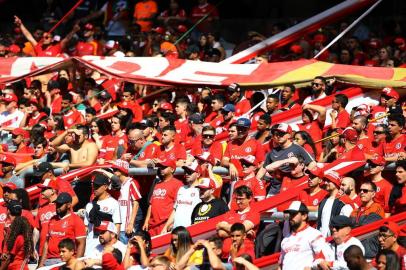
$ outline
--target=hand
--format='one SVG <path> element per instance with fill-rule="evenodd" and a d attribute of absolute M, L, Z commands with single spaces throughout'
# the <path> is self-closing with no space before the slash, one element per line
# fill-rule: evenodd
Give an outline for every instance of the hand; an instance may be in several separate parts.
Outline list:
<path fill-rule="evenodd" d="M 128 225 L 125 230 L 125 232 L 127 235 L 131 235 L 133 232 L 133 227 L 135 227 L 131 224 L 128 224 Z"/>
<path fill-rule="evenodd" d="M 331 269 L 329 265 L 326 261 L 322 260 L 324 261 L 319 262 L 318 267 L 319 269 L 324 270 L 329 270 Z"/>
<path fill-rule="evenodd" d="M 234 180 L 238 180 L 238 171 L 234 165 L 232 164 L 230 164 L 229 167 L 229 171 L 230 177 L 232 181 Z"/>
<path fill-rule="evenodd" d="M 19 17 L 15 16 L 14 17 L 14 22 L 16 25 L 16 26 L 20 27 L 22 23 L 21 19 Z"/>
<path fill-rule="evenodd" d="M 333 110 L 330 112 L 330 116 L 332 119 L 336 119 L 338 114 L 339 113 L 335 110 Z"/>
<path fill-rule="evenodd" d="M 96 264 L 96 260 L 94 259 L 87 259 L 83 261 L 85 262 L 84 263 L 86 267 L 91 267 L 95 265 Z"/>
<path fill-rule="evenodd" d="M 68 172 L 70 168 L 69 167 L 69 163 L 66 163 L 62 165 L 63 172 L 66 173 Z"/>
<path fill-rule="evenodd" d="M 149 230 L 149 226 L 148 222 L 145 222 L 142 228 L 142 230 L 148 231 Z"/>
<path fill-rule="evenodd" d="M 292 157 L 288 159 L 288 162 L 291 164 L 298 164 L 299 162 L 298 158 L 296 157 Z"/>
<path fill-rule="evenodd" d="M 241 257 L 237 257 L 233 259 L 233 262 L 235 263 L 242 264 L 243 264 L 247 261 L 243 258 Z"/>
<path fill-rule="evenodd" d="M 81 30 L 81 28 L 79 24 L 77 22 L 73 27 L 72 31 L 75 32 L 77 32 Z"/>
<path fill-rule="evenodd" d="M 130 153 L 124 153 L 121 158 L 122 159 L 128 161 L 130 161 L 132 158 L 132 154 Z"/>

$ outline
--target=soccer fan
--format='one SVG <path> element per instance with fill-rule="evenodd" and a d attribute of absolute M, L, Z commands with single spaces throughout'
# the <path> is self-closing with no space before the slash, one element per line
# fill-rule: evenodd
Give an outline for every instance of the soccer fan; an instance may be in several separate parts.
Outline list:
<path fill-rule="evenodd" d="M 91 250 L 87 250 L 86 254 L 84 255 L 99 262 L 93 263 L 101 266 L 102 262 L 102 258 L 103 252 L 107 247 L 111 247 L 116 248 L 124 255 L 126 251 L 126 245 L 118 239 L 118 235 L 119 231 L 118 232 L 116 225 L 109 221 L 102 221 L 99 226 L 95 227 L 94 230 L 98 235 L 99 244 Z"/>
<path fill-rule="evenodd" d="M 185 139 L 184 144 L 185 148 L 189 151 L 192 147 L 193 149 L 194 144 L 199 143 L 202 139 L 201 135 L 202 133 L 203 126 L 204 120 L 203 116 L 199 113 L 194 113 L 188 117 L 188 125 L 189 131 Z"/>
<path fill-rule="evenodd" d="M 371 141 L 371 148 L 369 152 L 371 152 L 368 154 L 372 154 L 372 155 L 376 153 L 381 156 L 384 156 L 384 151 L 383 147 L 387 137 L 389 135 L 389 131 L 387 125 L 383 124 L 377 124 L 373 132 L 373 138 Z"/>
<path fill-rule="evenodd" d="M 56 151 L 60 153 L 64 153 L 68 152 L 70 155 L 70 163 L 58 162 L 54 162 L 50 164 L 55 168 L 61 167 L 66 171 L 73 169 L 86 167 L 92 165 L 96 162 L 98 151 L 97 145 L 93 142 L 87 140 L 89 133 L 89 129 L 85 125 L 80 125 L 73 129 L 69 129 L 64 132 L 52 141 L 52 146 Z M 68 134 L 72 137 L 73 140 L 71 144 L 64 143 L 62 144 L 63 141 Z"/>
<path fill-rule="evenodd" d="M 24 116 L 23 112 L 19 110 L 18 105 L 17 107 L 18 97 L 13 93 L 6 93 L 0 100 L 1 101 L 5 103 L 5 109 L 0 115 L 0 127 L 2 130 L 9 131 L 19 127 Z"/>
<path fill-rule="evenodd" d="M 213 193 L 216 187 L 216 184 L 214 180 L 210 178 L 201 178 L 197 187 L 199 190 L 199 197 L 202 201 L 196 205 L 193 210 L 191 217 L 192 224 L 203 222 L 220 215 L 227 213 L 229 210 L 227 204 L 222 200 L 215 197 Z"/>
<path fill-rule="evenodd" d="M 248 135 L 251 124 L 250 120 L 246 118 L 239 118 L 235 124 L 235 126 L 237 129 L 237 134 L 236 138 L 229 142 L 226 147 L 222 161 L 222 165 L 229 168 L 229 173 L 232 180 L 236 180 L 238 176 L 238 170 L 234 164 L 236 163 L 240 163 L 239 159 L 249 156 L 253 156 L 258 164 L 262 164 L 264 157 L 264 151 L 262 146 L 253 138 Z"/>
<path fill-rule="evenodd" d="M 73 30 L 79 31 L 80 41 L 76 44 L 75 49 L 73 55 L 77 56 L 94 55 L 102 55 L 102 47 L 99 43 L 95 38 L 95 27 L 92 23 L 87 23 L 81 26 L 79 25 L 76 26 L 75 24 L 74 29 L 75 27 L 77 28 Z"/>
<path fill-rule="evenodd" d="M 35 177 L 41 180 L 41 184 L 37 185 L 41 188 L 49 187 L 53 187 L 57 193 L 65 192 L 71 195 L 72 199 L 72 208 L 79 202 L 77 195 L 68 181 L 61 178 L 55 176 L 54 168 L 51 163 L 43 162 L 34 167 L 34 177 Z M 39 205 L 41 206 L 46 202 L 40 198 Z"/>
<path fill-rule="evenodd" d="M 300 146 L 301 146 L 315 159 L 319 157 L 319 153 L 317 152 L 316 145 L 308 132 L 304 131 L 298 131 L 294 133 L 294 142 Z"/>
<path fill-rule="evenodd" d="M 65 263 L 66 267 L 70 269 L 76 270 L 77 269 L 81 269 L 85 267 L 84 263 L 76 258 L 75 253 L 75 243 L 72 239 L 66 238 L 62 240 L 61 240 L 58 245 L 60 257 L 61 261 Z"/>
<path fill-rule="evenodd" d="M 127 250 L 123 259 L 123 265 L 125 268 L 130 270 L 139 265 L 144 267 L 148 265 L 151 257 L 151 237 L 147 231 L 138 230 L 135 234 L 130 240 L 127 246 Z"/>
<path fill-rule="evenodd" d="M 192 214 L 193 210 L 197 204 L 201 202 L 199 196 L 199 191 L 197 187 L 202 170 L 196 159 L 192 164 L 182 167 L 185 173 L 185 181 L 183 186 L 179 188 L 177 192 L 174 206 L 173 210 L 170 215 L 163 228 L 161 234 L 170 231 L 178 226 L 182 226 L 186 227 L 191 225 L 192 219 Z"/>
<path fill-rule="evenodd" d="M 365 156 L 363 150 L 361 149 L 357 146 L 358 136 L 356 130 L 351 127 L 347 127 L 342 133 L 340 136 L 341 142 L 343 145 L 342 151 L 339 152 L 337 160 L 365 160 Z"/>
<path fill-rule="evenodd" d="M 314 78 L 312 84 L 312 95 L 307 97 L 303 102 L 304 105 L 326 97 L 326 93 L 325 93 L 327 85 L 327 82 L 325 78 L 321 76 L 318 76 Z"/>
<path fill-rule="evenodd" d="M 230 125 L 236 122 L 235 111 L 236 110 L 234 105 L 229 103 L 225 105 L 224 106 L 221 110 L 221 114 L 223 117 L 223 121 L 216 129 L 217 135 L 218 133 L 219 138 L 221 138 L 223 134 L 227 134 Z"/>
<path fill-rule="evenodd" d="M 63 116 L 64 126 L 68 129 L 81 123 L 85 121 L 82 115 L 77 109 L 72 106 L 73 98 L 71 94 L 70 93 L 66 93 L 62 95 L 61 110 L 62 114 L 63 112 Z"/>
<path fill-rule="evenodd" d="M 371 223 L 377 220 L 379 220 L 385 217 L 384 207 L 378 203 L 374 202 L 374 199 L 376 195 L 377 189 L 377 185 L 373 182 L 368 182 L 370 181 L 362 183 L 359 190 L 361 205 L 359 208 L 352 210 L 351 217 L 355 226 L 360 226 Z"/>
<path fill-rule="evenodd" d="M 400 213 L 406 210 L 406 198 L 405 193 L 406 195 L 406 162 L 405 160 L 401 160 L 396 162 L 396 177 L 397 183 L 393 188 L 391 192 L 389 203 L 389 204 L 391 208 L 391 213 L 394 214 Z"/>
<path fill-rule="evenodd" d="M 176 130 L 177 134 L 179 134 L 179 139 L 180 137 L 181 142 L 185 142 L 188 134 L 190 133 L 190 129 L 188 119 L 188 117 L 190 113 L 190 103 L 189 99 L 187 97 L 183 98 L 179 98 L 176 102 L 175 107 L 175 111 L 178 118 L 174 123 Z"/>
<path fill-rule="evenodd" d="M 199 0 L 197 5 L 193 7 L 190 16 L 192 23 L 196 23 L 204 17 L 207 16 L 207 18 L 204 22 L 197 25 L 197 28 L 200 32 L 205 33 L 212 31 L 212 27 L 214 22 L 219 19 L 219 14 L 216 6 L 210 3 L 209 4 L 207 0 Z"/>
<path fill-rule="evenodd" d="M 298 265 L 299 265 L 305 269 L 311 267 L 317 258 L 321 256 L 327 256 L 329 249 L 327 244 L 324 238 L 319 231 L 308 225 L 308 209 L 304 204 L 299 201 L 293 201 L 285 211 L 289 216 L 290 234 L 282 240 L 281 247 L 281 251 L 279 261 L 279 265 L 280 269 L 292 270 L 297 269 Z"/>
<path fill-rule="evenodd" d="M 342 94 L 336 94 L 333 99 L 332 104 L 332 111 L 330 112 L 331 120 L 331 127 L 332 129 L 339 128 L 343 128 L 343 129 L 349 126 L 351 122 L 349 113 L 345 110 L 346 105 L 347 106 L 348 102 L 348 98 L 346 95 Z"/>
<path fill-rule="evenodd" d="M 151 236 L 159 235 L 161 233 L 164 226 L 172 211 L 173 211 L 173 207 L 176 201 L 176 195 L 179 189 L 182 185 L 182 182 L 172 176 L 176 169 L 176 165 L 175 160 L 168 159 L 155 164 L 158 168 L 157 177 L 158 175 L 159 181 L 154 186 L 150 200 L 150 204 L 148 209 L 142 229 L 150 232 Z"/>
<path fill-rule="evenodd" d="M 292 109 L 299 108 L 300 105 L 298 104 L 296 100 L 294 100 L 296 89 L 294 85 L 293 84 L 289 84 L 284 86 L 283 87 L 281 91 L 280 110 L 281 111 L 287 111 Z"/>
<path fill-rule="evenodd" d="M 386 221 L 379 229 L 378 239 L 381 249 L 386 250 L 391 250 L 395 252 L 399 259 L 401 267 L 402 270 L 406 268 L 405 260 L 406 258 L 406 248 L 400 245 L 397 240 L 400 235 L 401 230 L 397 223 L 392 222 L 390 221 Z"/>
<path fill-rule="evenodd" d="M 230 229 L 230 235 L 232 242 L 230 251 L 229 256 L 229 261 L 233 261 L 236 257 L 240 257 L 243 254 L 247 254 L 251 256 L 253 258 L 255 258 L 255 256 L 254 246 L 250 241 L 245 241 L 246 237 L 247 237 L 245 227 L 242 223 L 237 222 L 232 225 Z"/>
<path fill-rule="evenodd" d="M 181 144 L 175 142 L 176 130 L 174 126 L 167 126 L 162 129 L 162 135 L 160 149 L 160 153 L 158 154 L 158 158 L 154 160 L 155 164 L 161 161 L 166 160 L 170 160 L 176 162 L 176 167 L 180 167 L 186 164 L 186 151 L 185 147 Z"/>
<path fill-rule="evenodd" d="M 29 143 L 28 141 L 30 137 L 30 133 L 28 131 L 21 128 L 17 128 L 13 130 L 12 129 L 11 135 L 12 133 L 12 142 L 13 144 L 16 148 L 15 153 L 27 153 L 32 154 L 34 153 L 34 149 L 28 145 Z"/>
<path fill-rule="evenodd" d="M 351 219 L 346 216 L 340 215 L 335 217 L 331 220 L 330 227 L 332 232 L 332 236 L 333 240 L 329 244 L 330 250 L 330 254 L 327 255 L 328 259 L 318 259 L 313 265 L 313 267 L 317 267 L 323 269 L 347 269 L 347 264 L 344 259 L 343 255 L 345 251 L 349 246 L 354 245 L 360 247 L 364 255 L 365 251 L 361 242 L 355 237 L 351 236 L 351 228 L 352 224 Z"/>
<path fill-rule="evenodd" d="M 30 130 L 35 124 L 39 124 L 39 123 L 47 118 L 47 114 L 46 113 L 41 111 L 41 107 L 38 101 L 34 98 L 34 99 L 28 101 L 27 106 L 24 111 L 24 117 L 22 120 L 20 124 L 20 128 L 25 128 L 23 129 Z"/>
<path fill-rule="evenodd" d="M 341 181 L 341 177 L 337 172 L 333 171 L 329 171 L 326 173 L 324 173 L 323 178 L 325 182 L 325 189 L 328 193 L 327 197 L 321 201 L 319 206 L 318 211 L 317 227 L 325 237 L 330 236 L 331 231 L 330 230 L 329 225 L 332 219 L 336 216 L 341 215 L 350 216 L 353 209 L 349 204 L 346 204 L 339 199 L 339 190 Z"/>
<path fill-rule="evenodd" d="M 328 194 L 325 190 L 321 188 L 323 181 L 323 172 L 319 169 L 315 169 L 313 170 L 307 170 L 308 178 L 307 188 L 306 188 L 299 193 L 299 200 L 307 206 L 310 211 L 317 211 L 320 203 Z"/>
<path fill-rule="evenodd" d="M 272 94 L 268 96 L 267 97 L 266 102 L 265 107 L 266 105 L 266 114 L 268 114 L 270 116 L 278 111 L 279 105 L 279 96 L 276 94 Z"/>
<path fill-rule="evenodd" d="M 134 9 L 133 17 L 134 19 L 134 23 L 139 25 L 141 27 L 141 31 L 144 32 L 150 32 L 152 28 L 153 24 L 153 22 L 158 12 L 158 6 L 155 0 L 141 0 L 136 3 Z"/>
<path fill-rule="evenodd" d="M 406 138 L 403 132 L 404 127 L 405 123 L 405 119 L 403 115 L 399 114 L 392 114 L 388 116 L 388 125 L 390 140 L 387 140 L 384 144 L 384 153 L 386 162 L 391 162 L 396 161 L 406 156 L 405 151 L 406 142 L 405 139 Z"/>
<path fill-rule="evenodd" d="M 16 166 L 16 160 L 15 158 L 8 155 L 2 154 L 0 154 L 0 164 L 2 169 L 0 171 L 0 181 L 3 183 L 12 183 L 16 185 L 16 186 L 20 188 L 24 188 L 25 184 L 23 179 L 14 174 L 14 170 Z"/>
<path fill-rule="evenodd" d="M 320 117 L 315 118 L 315 116 L 313 116 L 312 107 L 311 105 L 304 105 L 309 109 L 301 108 L 303 109 L 302 114 L 302 123 L 298 124 L 299 129 L 308 133 L 313 140 L 315 142 L 316 142 L 322 139 L 323 132 L 322 129 L 324 125 L 324 119 L 320 119 Z M 321 143 L 317 143 L 315 144 L 317 153 L 322 153 L 320 158 L 326 156 L 322 154 L 326 150 L 324 150 Z M 329 130 L 326 134 L 333 133 L 334 132 Z M 322 110 L 325 110 L 325 108 L 321 106 Z M 326 151 L 328 153 L 327 150 Z"/>
<path fill-rule="evenodd" d="M 221 221 L 216 225 L 217 233 L 220 237 L 225 238 L 229 237 L 230 235 L 231 226 L 236 223 L 242 223 L 245 227 L 249 239 L 254 240 L 257 231 L 260 219 L 259 213 L 253 208 L 252 209 L 250 205 L 253 199 L 253 195 L 252 191 L 249 187 L 245 186 L 240 186 L 234 190 L 235 198 L 237 205 L 237 209 L 233 211 L 230 211 L 224 216 L 223 221 Z"/>
<path fill-rule="evenodd" d="M 40 257 L 38 265 L 39 267 L 52 265 L 61 261 L 59 254 L 58 244 L 62 239 L 69 238 L 75 241 L 77 246 L 77 256 L 82 257 L 84 253 L 86 245 L 86 228 L 81 218 L 71 211 L 72 197 L 67 193 L 61 192 L 55 201 L 56 207 L 56 215 L 49 220 L 48 227 L 48 233 L 46 241 L 43 248 L 40 252 L 41 257 Z"/>
<path fill-rule="evenodd" d="M 356 192 L 356 184 L 354 179 L 350 177 L 343 177 L 341 181 L 339 193 L 341 196 L 340 195 L 340 200 L 346 204 L 350 204 L 353 209 L 359 208 L 361 204 L 360 199 L 357 193 Z"/>
<path fill-rule="evenodd" d="M 129 127 L 128 134 L 128 141 L 127 152 L 123 154 L 121 158 L 129 162 L 131 166 L 138 167 L 147 167 L 148 165 L 152 165 L 152 159 L 157 157 L 160 150 L 158 145 L 149 141 L 147 141 L 141 129 Z"/>
<path fill-rule="evenodd" d="M 250 101 L 245 97 L 245 90 L 238 85 L 238 84 L 235 83 L 228 86 L 227 91 L 229 101 L 235 105 L 235 115 L 236 117 L 243 116 L 251 109 Z"/>
<path fill-rule="evenodd" d="M 383 178 L 382 174 L 384 167 L 386 163 L 385 159 L 381 156 L 377 156 L 369 160 L 368 161 L 368 171 L 366 171 L 367 178 L 372 181 L 377 187 L 377 191 L 375 196 L 374 201 L 384 207 L 385 215 L 387 218 L 390 214 L 389 200 L 392 189 L 392 185 L 390 182 Z"/>
<path fill-rule="evenodd" d="M 88 230 L 86 241 L 86 254 L 92 251 L 98 243 L 97 237 L 98 237 L 97 232 L 94 232 L 94 228 L 100 225 L 102 221 L 110 221 L 114 223 L 118 231 L 120 231 L 121 224 L 122 222 L 120 212 L 120 205 L 117 200 L 110 195 L 108 191 L 110 183 L 110 179 L 105 175 L 100 173 L 96 173 L 93 180 L 93 187 L 94 199 L 86 205 L 85 209 L 85 213 L 84 224 L 88 227 L 87 232 Z"/>
<path fill-rule="evenodd" d="M 219 127 L 224 120 L 222 113 L 222 109 L 223 109 L 226 103 L 226 98 L 224 95 L 220 94 L 216 94 L 212 96 L 211 101 L 211 106 L 212 112 L 208 115 L 207 115 L 205 119 L 205 123 L 208 123 L 215 128 Z"/>
<path fill-rule="evenodd" d="M 251 136 L 260 143 L 263 144 L 270 141 L 271 140 L 271 136 L 270 127 L 272 121 L 270 116 L 268 114 L 264 114 L 260 116 L 257 122 L 256 132 L 253 134 Z"/>

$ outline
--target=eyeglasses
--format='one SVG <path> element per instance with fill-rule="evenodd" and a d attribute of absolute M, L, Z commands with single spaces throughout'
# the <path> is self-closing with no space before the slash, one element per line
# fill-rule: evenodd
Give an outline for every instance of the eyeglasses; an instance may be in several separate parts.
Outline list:
<path fill-rule="evenodd" d="M 373 192 L 373 190 L 365 189 L 360 189 L 360 193 L 364 193 Z"/>
<path fill-rule="evenodd" d="M 136 139 L 130 139 L 127 141 L 131 144 L 134 144 L 141 139 L 143 138 L 138 138 Z"/>
<path fill-rule="evenodd" d="M 395 235 L 391 234 L 379 233 L 378 236 L 378 238 L 382 238 L 384 240 L 389 239 L 387 238 L 392 237 Z"/>
<path fill-rule="evenodd" d="M 155 107 L 159 105 L 158 103 L 153 103 L 154 108 Z"/>
<path fill-rule="evenodd" d="M 386 133 L 383 131 L 373 131 L 374 136 L 375 135 L 384 134 Z"/>
<path fill-rule="evenodd" d="M 311 85 L 315 87 L 317 87 L 322 86 L 320 85 L 322 84 L 313 82 Z"/>
<path fill-rule="evenodd" d="M 210 134 L 202 134 L 202 137 L 205 139 L 213 139 L 215 136 L 216 135 Z"/>
<path fill-rule="evenodd" d="M 272 135 L 278 137 L 282 137 L 287 134 L 284 132 L 278 131 L 274 131 L 273 130 Z"/>

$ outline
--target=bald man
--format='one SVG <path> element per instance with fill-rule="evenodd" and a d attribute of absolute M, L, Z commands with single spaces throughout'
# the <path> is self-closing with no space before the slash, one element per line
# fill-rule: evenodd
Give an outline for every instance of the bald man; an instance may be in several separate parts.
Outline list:
<path fill-rule="evenodd" d="M 360 247 L 356 245 L 350 245 L 344 252 L 344 258 L 347 263 L 347 266 L 349 270 L 371 270 L 376 269 L 367 262 Z"/>
<path fill-rule="evenodd" d="M 358 208 L 361 204 L 355 188 L 356 187 L 354 178 L 348 177 L 344 177 L 341 182 L 340 187 L 340 193 L 341 195 L 340 200 L 347 204 L 350 204 L 354 210 L 355 209 Z"/>

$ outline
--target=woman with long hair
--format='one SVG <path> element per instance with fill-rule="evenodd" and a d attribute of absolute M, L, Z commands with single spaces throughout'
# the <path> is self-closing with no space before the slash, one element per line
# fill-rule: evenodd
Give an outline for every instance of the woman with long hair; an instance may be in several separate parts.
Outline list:
<path fill-rule="evenodd" d="M 182 257 L 191 247 L 193 244 L 192 238 L 189 232 L 184 226 L 179 226 L 172 230 L 171 235 L 171 243 L 170 248 L 165 251 L 164 256 L 168 257 L 172 262 L 177 263 Z M 203 255 L 202 250 L 198 250 L 193 253 L 189 260 L 189 264 L 201 264 L 203 259 Z"/>
<path fill-rule="evenodd" d="M 400 160 L 396 162 L 396 179 L 397 183 L 393 186 L 389 199 L 389 205 L 392 214 L 402 213 L 402 212 L 406 211 L 406 196 L 405 192 L 406 182 L 406 160 Z"/>
<path fill-rule="evenodd" d="M 384 250 L 380 250 L 376 256 L 376 262 L 377 270 L 399 270 L 401 269 L 400 262 L 398 256 L 394 251 L 386 249 L 382 249 Z"/>
<path fill-rule="evenodd" d="M 327 132 L 326 137 L 333 136 L 333 137 L 326 141 L 323 150 L 320 155 L 319 160 L 319 162 L 331 162 L 335 160 L 336 160 L 340 145 L 339 130 L 340 129 L 332 129 Z"/>
<path fill-rule="evenodd" d="M 318 157 L 318 153 L 313 140 L 308 132 L 304 131 L 299 131 L 295 133 L 294 138 L 294 142 L 299 145 L 303 147 L 307 152 L 315 158 L 316 158 Z"/>
<path fill-rule="evenodd" d="M 111 126 L 106 120 L 97 118 L 94 118 L 91 122 L 90 124 L 91 136 L 95 142 L 99 150 L 101 149 L 103 143 L 104 137 L 110 134 L 111 132 Z"/>
<path fill-rule="evenodd" d="M 10 233 L 6 236 L 5 240 L 5 244 L 1 258 L 0 270 L 28 270 L 28 261 L 29 257 L 33 254 L 34 247 L 33 242 L 32 230 L 30 225 L 28 221 L 25 217 L 16 216 L 12 222 L 10 226 Z"/>

